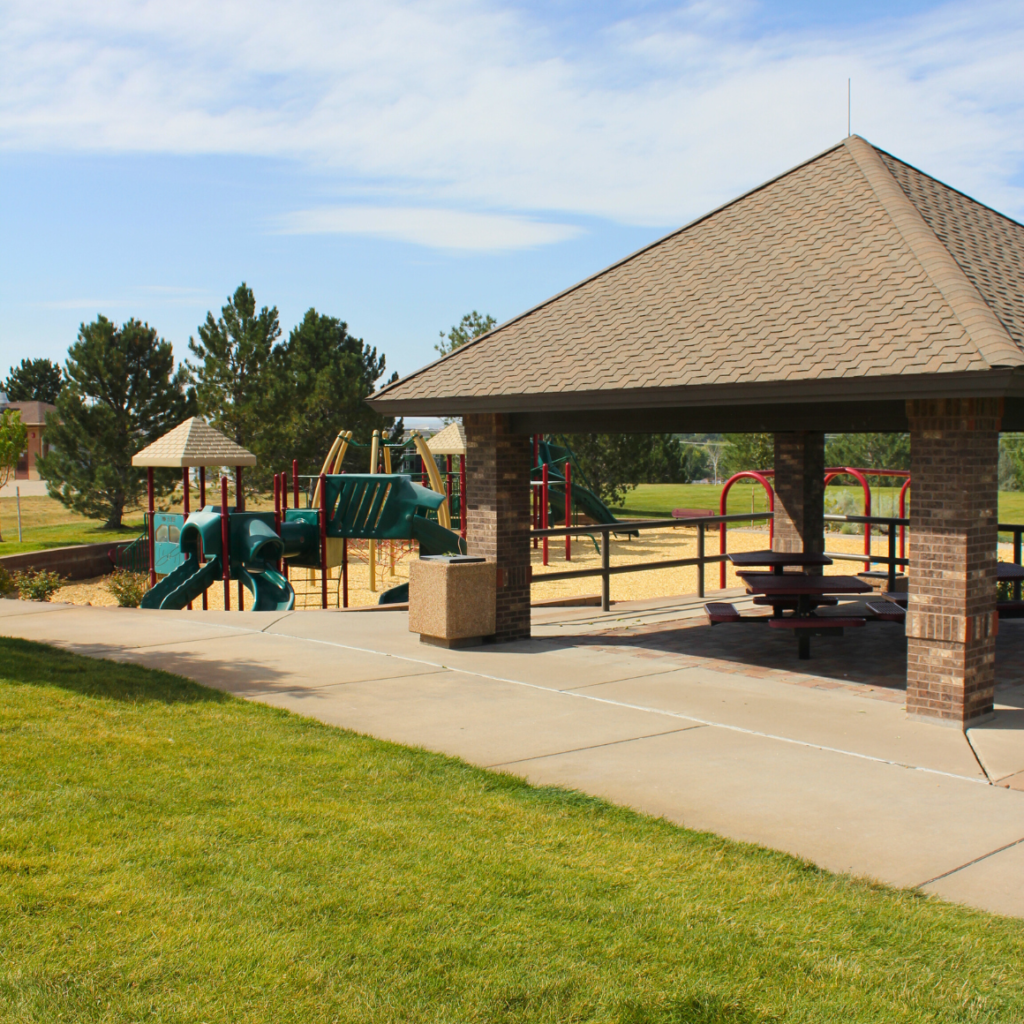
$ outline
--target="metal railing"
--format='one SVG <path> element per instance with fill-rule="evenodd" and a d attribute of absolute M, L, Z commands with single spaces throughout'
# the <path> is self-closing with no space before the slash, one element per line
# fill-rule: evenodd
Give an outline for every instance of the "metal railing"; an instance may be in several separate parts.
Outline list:
<path fill-rule="evenodd" d="M 1022 534 L 1024 534 L 1024 524 L 1005 524 L 999 523 L 996 530 L 1000 533 L 1011 533 L 1013 538 L 1013 562 L 1019 566 L 1022 562 Z M 1013 585 L 1013 601 L 1020 601 L 1022 592 L 1022 581 L 1015 581 Z"/>
<path fill-rule="evenodd" d="M 869 571 L 871 564 L 882 564 L 888 567 L 888 588 L 891 592 L 895 587 L 896 568 L 909 565 L 909 559 L 896 556 L 897 528 L 909 526 L 910 522 L 909 518 L 847 515 L 824 515 L 825 522 L 856 523 L 868 526 L 880 526 L 887 527 L 888 554 L 884 556 L 865 553 L 857 554 L 831 551 L 827 550 L 823 553 L 834 560 L 865 562 L 865 571 Z"/>
<path fill-rule="evenodd" d="M 530 530 L 531 538 L 600 534 L 601 567 L 569 570 L 538 575 L 537 581 L 550 581 L 597 577 L 601 578 L 601 606 L 604 611 L 610 610 L 610 577 L 619 574 L 689 566 L 698 566 L 698 596 L 705 596 L 705 565 L 728 561 L 728 554 L 707 554 L 705 550 L 705 526 L 771 519 L 772 512 L 754 512 L 682 519 L 664 519 L 620 520 L 614 523 Z M 671 559 L 615 566 L 610 565 L 611 534 L 681 527 L 697 527 L 697 556 L 691 558 Z"/>

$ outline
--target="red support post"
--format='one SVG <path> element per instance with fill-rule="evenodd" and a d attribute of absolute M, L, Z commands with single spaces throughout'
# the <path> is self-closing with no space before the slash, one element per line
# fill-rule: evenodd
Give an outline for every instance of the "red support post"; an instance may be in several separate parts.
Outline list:
<path fill-rule="evenodd" d="M 190 513 L 190 486 L 189 471 L 187 467 L 183 467 L 182 471 L 183 477 L 183 514 L 186 522 Z M 187 603 L 187 610 L 192 610 L 193 606 L 192 600 Z"/>
<path fill-rule="evenodd" d="M 347 538 L 344 538 L 342 542 L 342 607 L 347 608 L 349 603 L 348 584 L 348 561 Z"/>
<path fill-rule="evenodd" d="M 911 480 L 909 476 L 902 486 L 899 497 L 899 518 L 906 518 L 906 493 L 911 484 Z M 902 559 L 906 557 L 905 552 L 905 527 L 900 525 L 900 540 L 899 557 Z M 904 566 L 899 567 L 902 572 L 906 573 L 908 569 Z"/>
<path fill-rule="evenodd" d="M 571 520 L 571 464 L 567 461 L 565 464 L 565 525 L 567 529 L 572 525 Z M 566 534 L 565 541 L 565 556 L 567 562 L 572 560 L 571 545 L 572 538 L 570 534 Z"/>
<path fill-rule="evenodd" d="M 221 476 L 221 542 L 222 574 L 224 590 L 224 606 L 226 611 L 230 611 L 230 536 L 228 502 L 228 480 L 226 476 Z"/>
<path fill-rule="evenodd" d="M 541 515 L 542 529 L 548 529 L 549 511 L 548 497 L 549 495 L 549 466 L 545 463 L 542 469 L 541 506 Z M 544 535 L 542 546 L 542 562 L 544 566 L 548 566 L 549 552 L 549 538 Z"/>
<path fill-rule="evenodd" d="M 462 538 L 466 540 L 467 532 L 467 514 L 466 491 L 466 471 L 465 456 L 460 454 L 459 461 L 459 467 L 460 481 L 459 486 L 460 508 L 460 530 Z"/>
<path fill-rule="evenodd" d="M 533 485 L 532 470 L 531 471 L 531 492 L 533 520 L 533 529 L 539 529 L 541 520 L 538 488 Z M 536 468 L 539 464 L 539 435 L 535 434 L 533 437 L 533 462 L 532 469 Z M 534 550 L 538 545 L 538 540 L 534 536 L 533 541 Z"/>
<path fill-rule="evenodd" d="M 155 562 L 155 525 L 154 521 L 155 511 L 154 476 L 152 467 L 147 467 L 148 522 L 148 544 L 150 588 L 154 587 L 156 583 Z"/>
<path fill-rule="evenodd" d="M 292 460 L 292 470 L 293 502 L 295 508 L 299 508 L 299 483 L 298 464 L 297 460 Z"/>
<path fill-rule="evenodd" d="M 206 506 L 206 480 L 205 467 L 199 467 L 200 499 L 201 508 Z M 202 606 L 203 610 L 208 610 L 208 597 L 205 589 L 202 595 Z M 205 561 L 204 551 L 203 553 L 201 538 L 200 539 L 200 562 Z"/>
<path fill-rule="evenodd" d="M 285 521 L 285 514 L 288 508 L 288 481 L 286 472 L 280 473 L 281 505 L 281 521 Z M 289 578 L 289 572 L 288 563 L 282 559 L 282 565 L 281 570 L 286 580 Z"/>
<path fill-rule="evenodd" d="M 235 487 L 236 495 L 235 508 L 236 512 L 244 512 L 245 507 L 242 480 L 242 467 L 236 465 L 235 476 Z M 238 609 L 240 612 L 244 611 L 244 587 L 241 577 L 237 582 Z"/>
<path fill-rule="evenodd" d="M 284 482 L 283 476 L 276 473 L 273 476 L 274 504 L 274 526 L 275 532 L 279 537 L 281 533 L 282 512 L 281 501 Z M 281 559 L 278 559 L 276 566 L 278 572 L 280 572 L 282 567 Z"/>
<path fill-rule="evenodd" d="M 327 513 L 326 474 L 321 473 L 319 479 L 320 504 L 319 519 L 321 566 L 321 590 L 322 608 L 327 609 Z"/>

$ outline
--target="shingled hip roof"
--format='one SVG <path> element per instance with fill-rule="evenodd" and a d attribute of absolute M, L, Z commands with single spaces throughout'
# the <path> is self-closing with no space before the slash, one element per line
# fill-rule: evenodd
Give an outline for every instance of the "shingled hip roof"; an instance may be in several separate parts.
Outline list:
<path fill-rule="evenodd" d="M 171 467 L 205 467 L 212 466 L 251 467 L 257 464 L 256 456 L 208 425 L 204 420 L 194 417 L 185 421 L 132 457 L 132 466 Z"/>
<path fill-rule="evenodd" d="M 815 398 L 948 394 L 979 387 L 1020 388 L 1015 368 L 1024 367 L 1024 227 L 853 136 L 815 158 L 675 232 L 372 396 L 369 403 L 382 414 L 443 414 L 544 409 L 694 405 L 743 401 L 776 402 Z"/>

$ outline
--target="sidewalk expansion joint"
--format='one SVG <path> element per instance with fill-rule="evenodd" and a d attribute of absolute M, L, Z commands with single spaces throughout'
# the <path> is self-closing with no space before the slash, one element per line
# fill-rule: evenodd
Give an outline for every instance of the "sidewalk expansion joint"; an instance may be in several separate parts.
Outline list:
<path fill-rule="evenodd" d="M 919 889 L 955 874 L 992 857 L 1000 853 L 1024 843 L 1024 836 L 987 853 L 981 855 L 957 867 L 933 877 L 913 887 Z"/>
<path fill-rule="evenodd" d="M 594 744 L 549 753 L 533 755 L 529 757 L 487 765 L 483 767 L 491 770 L 532 761 L 562 756 L 569 754 L 597 749 L 654 738 L 686 732 L 708 727 L 694 724 L 684 727 Z"/>
<path fill-rule="evenodd" d="M 594 687 L 633 681 L 640 679 L 644 680 L 656 678 L 662 675 L 671 674 L 681 671 L 686 671 L 676 666 L 674 666 L 658 672 L 626 676 L 619 678 L 601 681 L 588 684 L 583 684 L 579 686 L 563 688 L 557 692 L 570 693 Z"/>
<path fill-rule="evenodd" d="M 970 735 L 970 729 L 964 731 L 965 738 L 971 751 L 981 770 L 984 774 L 990 785 L 994 785 L 994 781 L 991 777 L 978 752 L 974 745 Z"/>

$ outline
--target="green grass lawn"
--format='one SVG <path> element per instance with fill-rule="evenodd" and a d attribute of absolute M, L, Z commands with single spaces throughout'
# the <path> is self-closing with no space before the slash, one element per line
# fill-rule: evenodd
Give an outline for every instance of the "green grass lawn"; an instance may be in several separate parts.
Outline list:
<path fill-rule="evenodd" d="M 787 856 L 696 833 L 573 793 L 528 785 L 445 757 L 380 742 L 208 690 L 174 676 L 79 656 L 0 637 L 0 1021 L 136 1022 L 621 1022 L 625 1024 L 901 1021 L 1005 1022 L 1024 1019 L 1024 924 L 829 874 Z"/>
<path fill-rule="evenodd" d="M 30 496 L 20 498 L 23 543 L 18 543 L 18 518 L 15 498 L 0 498 L 0 524 L 3 540 L 0 544 L 0 556 L 65 546 L 130 539 L 138 535 L 144 526 L 141 513 L 129 514 L 122 530 L 108 530 L 103 528 L 103 523 L 74 513 L 56 500 L 43 496 Z"/>
<path fill-rule="evenodd" d="M 712 509 L 718 512 L 722 486 L 707 484 L 676 485 L 672 484 L 644 484 L 626 493 L 622 508 L 614 510 L 618 516 L 633 516 L 670 515 L 673 508 L 679 507 Z M 761 485 L 740 481 L 731 488 L 728 497 L 728 513 L 736 513 L 766 510 L 766 495 Z M 1001 492 L 999 496 L 999 520 L 1005 523 L 1024 523 L 1024 492 Z M 899 488 L 883 487 L 872 487 L 874 515 L 898 515 L 898 500 Z M 828 499 L 839 500 L 843 494 L 853 497 L 856 507 L 856 514 L 861 514 L 863 496 L 860 487 L 830 487 L 825 491 Z"/>

